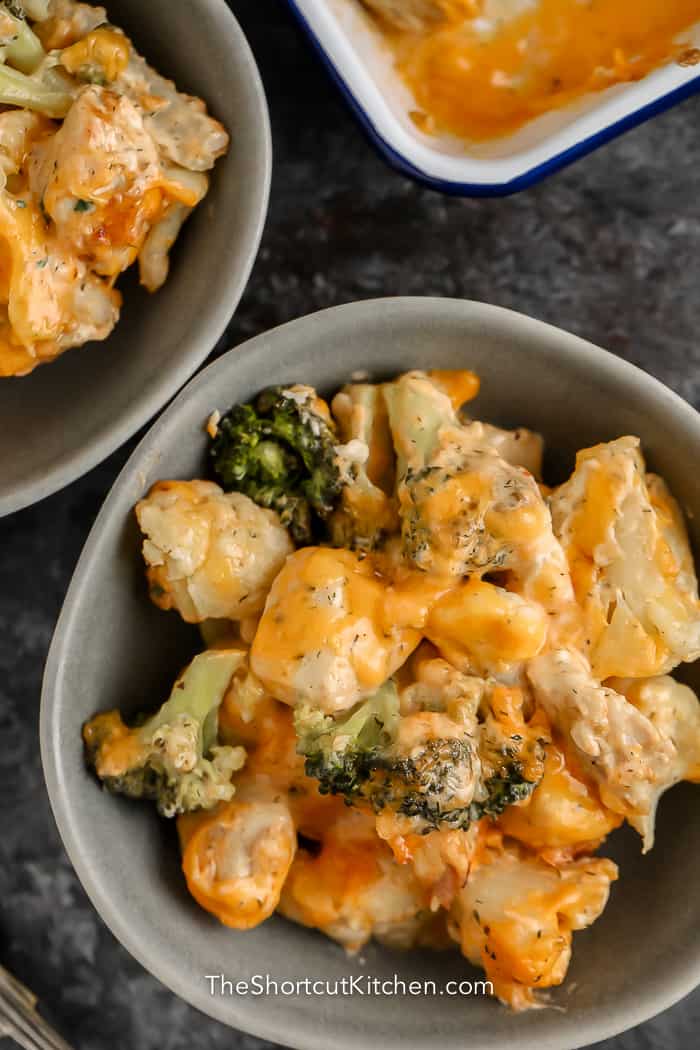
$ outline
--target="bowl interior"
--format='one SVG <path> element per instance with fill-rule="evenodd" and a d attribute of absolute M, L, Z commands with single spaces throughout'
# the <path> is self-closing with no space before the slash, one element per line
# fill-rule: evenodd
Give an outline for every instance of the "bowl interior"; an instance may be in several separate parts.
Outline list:
<path fill-rule="evenodd" d="M 443 981 L 477 976 L 457 953 L 393 953 L 373 946 L 352 959 L 326 938 L 276 918 L 248 933 L 233 932 L 217 924 L 188 898 L 180 874 L 174 830 L 145 808 L 102 794 L 83 766 L 80 725 L 98 709 L 116 705 L 127 711 L 162 701 L 175 674 L 196 644 L 196 634 L 174 615 L 157 611 L 147 600 L 132 505 L 156 479 L 201 476 L 205 446 L 202 424 L 214 408 L 223 409 L 272 382 L 305 381 L 329 393 L 359 368 L 377 378 L 415 367 L 471 367 L 481 374 L 484 386 L 474 413 L 497 423 L 538 428 L 548 439 L 550 477 L 571 468 L 576 448 L 631 432 L 641 435 L 650 465 L 664 475 L 688 511 L 696 545 L 700 539 L 700 486 L 695 465 L 700 455 L 700 420 L 691 408 L 645 374 L 570 335 L 507 311 L 468 302 L 426 300 L 379 300 L 324 311 L 261 336 L 221 359 L 194 380 L 149 432 L 118 479 L 88 540 L 62 613 L 47 667 L 42 708 L 42 745 L 47 781 L 59 827 L 76 869 L 97 908 L 119 938 L 153 972 L 183 997 L 221 1020 L 291 1046 L 365 1049 L 376 1042 L 388 1047 L 501 1048 L 511 1040 L 522 1049 L 575 1047 L 600 1039 L 648 1017 L 684 994 L 700 979 L 700 905 L 694 884 L 700 853 L 700 808 L 693 788 L 675 788 L 661 805 L 657 846 L 643 859 L 637 837 L 627 831 L 612 837 L 610 850 L 623 868 L 606 913 L 589 931 L 577 934 L 568 982 L 553 997 L 565 1010 L 544 1010 L 516 1016 L 484 997 L 338 996 L 211 996 L 206 976 L 222 974 L 234 981 L 267 974 L 277 980 L 355 975 Z"/>
<path fill-rule="evenodd" d="M 94 466 L 149 419 L 174 393 L 213 349 L 242 293 L 254 259 L 266 212 L 270 170 L 269 126 L 265 99 L 256 67 L 245 38 L 223 0 L 195 0 L 174 4 L 167 0 L 107 0 L 109 16 L 131 36 L 140 52 L 161 72 L 174 79 L 180 88 L 205 99 L 211 113 L 223 122 L 233 136 L 231 150 L 215 167 L 209 195 L 188 221 L 174 249 L 168 282 L 154 297 L 140 289 L 132 269 L 118 283 L 125 294 L 121 318 L 108 341 L 72 350 L 24 378 L 0 379 L 0 417 L 4 424 L 3 454 L 0 458 L 0 516 L 44 497 Z"/>

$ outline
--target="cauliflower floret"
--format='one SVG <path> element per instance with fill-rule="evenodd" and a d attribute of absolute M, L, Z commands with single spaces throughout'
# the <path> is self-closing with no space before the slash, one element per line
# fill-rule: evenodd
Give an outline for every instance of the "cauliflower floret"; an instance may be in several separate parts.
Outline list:
<path fill-rule="evenodd" d="M 525 467 L 511 463 L 501 453 L 512 455 L 519 441 L 481 423 L 461 423 L 450 397 L 424 372 L 409 372 L 383 388 L 397 457 L 398 495 L 405 557 L 419 569 L 439 577 L 456 577 L 508 571 L 522 596 L 540 603 L 551 618 L 551 630 L 572 630 L 575 608 L 573 589 L 564 553 L 553 533 L 550 514 L 533 474 Z M 528 457 L 539 470 L 539 457 L 532 441 Z"/>
<path fill-rule="evenodd" d="M 671 739 L 665 737 L 654 722 L 618 692 L 595 681 L 584 657 L 579 653 L 560 650 L 538 656 L 529 664 L 528 673 L 535 695 L 554 725 L 571 745 L 583 770 L 598 786 L 604 806 L 627 818 L 634 827 L 648 829 L 659 793 L 672 779 L 676 749 Z M 647 829 L 643 850 L 651 848 L 652 838 Z"/>
<path fill-rule="evenodd" d="M 203 481 L 163 481 L 154 485 L 148 496 L 136 505 L 136 515 L 144 537 L 143 549 L 152 600 L 162 609 L 176 609 L 187 622 L 198 623 L 210 618 L 237 620 L 258 614 L 262 610 L 268 590 L 293 548 L 289 535 L 280 523 L 276 513 L 259 507 L 241 493 L 225 493 L 214 483 Z"/>
<path fill-rule="evenodd" d="M 461 424 L 450 398 L 423 372 L 409 372 L 385 386 L 385 397 L 397 456 L 398 492 L 405 552 L 417 568 L 447 577 L 514 567 L 520 552 L 549 525 L 549 515 L 532 474 L 507 462 L 486 442 L 483 424 Z"/>
<path fill-rule="evenodd" d="M 424 469 L 406 477 L 399 489 L 404 538 L 407 552 L 418 568 L 441 575 L 460 576 L 497 570 L 515 569 L 525 548 L 549 527 L 549 516 L 534 478 L 521 468 L 514 467 L 490 450 L 466 449 L 454 439 L 458 435 L 442 431 L 443 442 Z"/>
<path fill-rule="evenodd" d="M 541 435 L 522 427 L 510 431 L 480 421 L 472 420 L 466 424 L 471 444 L 475 447 L 490 449 L 511 465 L 524 468 L 537 479 L 541 478 L 544 443 Z"/>
<path fill-rule="evenodd" d="M 638 438 L 625 437 L 578 452 L 573 476 L 552 495 L 551 504 L 555 532 L 563 544 L 572 572 L 576 594 L 584 615 L 588 654 L 594 675 L 601 680 L 611 676 L 645 677 L 671 670 L 681 661 L 692 661 L 700 657 L 700 607 L 695 574 L 681 513 L 660 478 L 646 477 Z"/>
<path fill-rule="evenodd" d="M 498 998 L 515 1009 L 525 1009 L 537 1004 L 536 991 L 561 984 L 569 966 L 573 932 L 590 926 L 602 912 L 608 900 L 610 883 L 617 878 L 617 866 L 609 859 L 583 858 L 554 866 L 514 845 L 504 848 L 499 836 L 492 831 L 477 863 L 473 867 L 466 884 L 456 898 L 452 909 L 449 930 L 469 961 L 484 968 Z"/>
<path fill-rule="evenodd" d="M 282 796 L 255 792 L 251 795 L 242 788 L 234 800 L 204 814 L 195 814 L 179 818 L 178 824 L 183 852 L 182 864 L 189 891 L 199 904 L 226 925 L 239 929 L 250 929 L 265 920 L 275 910 L 296 851 L 296 832 L 287 803 Z"/>
<path fill-rule="evenodd" d="M 329 714 L 345 710 L 377 690 L 407 658 L 421 639 L 417 630 L 396 626 L 385 614 L 387 585 L 379 576 L 371 559 L 347 550 L 305 547 L 291 556 L 273 583 L 251 649 L 251 669 L 275 697 L 293 705 L 305 702 Z"/>
<path fill-rule="evenodd" d="M 356 809 L 346 809 L 323 833 L 318 854 L 302 849 L 298 851 L 281 895 L 279 910 L 284 916 L 301 924 L 319 929 L 351 951 L 357 951 L 371 938 L 396 946 L 409 947 L 422 942 L 424 933 L 433 925 L 426 913 L 426 894 L 409 866 L 397 864 L 388 846 L 377 837 L 372 816 Z"/>
<path fill-rule="evenodd" d="M 643 837 L 647 849 L 653 845 L 655 812 L 658 801 L 664 791 L 682 780 L 700 781 L 700 704 L 694 691 L 667 675 L 646 680 L 624 679 L 611 679 L 607 684 L 626 697 L 656 728 L 665 742 L 671 742 L 674 751 L 664 774 L 657 783 L 649 813 L 630 821 Z"/>
<path fill-rule="evenodd" d="M 390 534 L 398 530 L 398 516 L 395 502 L 389 493 L 393 492 L 395 465 L 387 414 L 381 386 L 357 383 L 345 386 L 334 398 L 331 406 L 342 445 L 336 446 L 337 459 L 343 481 L 339 506 L 330 517 L 331 534 L 335 545 L 368 550 L 377 547 Z"/>

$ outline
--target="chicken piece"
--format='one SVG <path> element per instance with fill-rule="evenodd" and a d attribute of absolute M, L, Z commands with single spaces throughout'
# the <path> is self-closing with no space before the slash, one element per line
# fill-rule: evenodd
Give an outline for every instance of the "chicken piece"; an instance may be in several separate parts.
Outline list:
<path fill-rule="evenodd" d="M 50 0 L 49 17 L 35 24 L 33 28 L 47 51 L 63 49 L 81 39 L 90 32 L 108 21 L 106 8 L 88 3 L 80 3 L 73 0 Z"/>
<path fill-rule="evenodd" d="M 661 479 L 646 476 L 638 438 L 625 437 L 578 452 L 573 476 L 553 493 L 551 504 L 555 532 L 563 544 L 571 568 L 576 595 L 584 616 L 587 652 L 595 677 L 602 680 L 611 676 L 646 677 L 669 671 L 681 661 L 692 661 L 700 657 L 700 611 L 696 579 L 682 516 Z"/>
<path fill-rule="evenodd" d="M 54 122 L 39 114 L 23 109 L 10 109 L 0 113 L 0 179 L 19 173 L 23 169 L 28 152 L 34 143 L 56 132 L 56 126 Z"/>
<path fill-rule="evenodd" d="M 164 180 L 156 147 L 145 128 L 141 113 L 129 100 L 106 88 L 91 86 L 81 91 L 56 134 L 36 145 L 31 152 L 28 165 L 30 187 L 36 199 L 42 201 L 45 214 L 53 221 L 57 235 L 75 254 L 90 260 L 93 268 L 104 276 L 115 277 L 135 260 L 150 227 L 163 210 L 162 184 Z"/>
<path fill-rule="evenodd" d="M 17 198 L 0 189 L 0 282 L 4 287 L 7 303 L 5 324 L 0 318 L 0 375 L 25 375 L 70 347 L 107 338 L 118 320 L 121 298 L 118 292 L 89 271 L 84 261 L 73 254 L 54 236 L 48 234 L 40 210 L 31 198 Z"/>
<path fill-rule="evenodd" d="M 291 709 L 269 696 L 250 670 L 245 656 L 234 674 L 219 711 L 219 739 L 228 745 L 244 746 L 247 754 L 245 767 L 235 775 L 236 805 L 222 806 L 206 816 L 200 814 L 179 818 L 178 824 L 183 852 L 183 867 L 190 892 L 200 904 L 227 925 L 244 930 L 259 924 L 275 910 L 296 849 L 297 830 L 316 838 L 345 808 L 335 800 L 319 796 L 314 782 L 305 777 L 303 758 L 296 753 L 296 742 Z"/>
<path fill-rule="evenodd" d="M 124 38 L 129 51 L 128 63 L 124 69 L 121 57 L 112 71 L 115 77 L 109 78 L 114 89 L 135 104 L 142 113 L 148 133 L 156 144 L 162 157 L 193 171 L 208 171 L 228 149 L 229 137 L 223 126 L 209 115 L 202 100 L 178 91 L 174 84 L 154 70 L 136 50 L 128 39 Z M 83 41 L 96 31 L 101 32 L 108 20 L 105 8 L 70 0 L 52 0 L 49 18 L 34 27 L 46 50 L 63 50 Z"/>
<path fill-rule="evenodd" d="M 508 807 L 498 819 L 498 826 L 503 833 L 532 848 L 542 851 L 575 854 L 583 850 L 590 852 L 622 821 L 622 817 L 606 809 L 601 802 L 596 790 L 582 778 L 575 776 L 565 763 L 564 753 L 553 742 L 547 745 L 543 776 L 531 795 L 529 801 Z"/>
<path fill-rule="evenodd" d="M 299 849 L 282 892 L 279 907 L 280 913 L 291 920 L 320 930 L 354 953 L 372 938 L 396 947 L 410 947 L 423 942 L 423 936 L 429 936 L 433 925 L 426 913 L 426 895 L 409 866 L 397 864 L 388 846 L 377 837 L 372 816 L 358 809 L 347 809 L 325 829 L 317 853 Z"/>
<path fill-rule="evenodd" d="M 371 559 L 346 550 L 309 547 L 299 550 L 289 558 L 272 585 L 251 649 L 251 669 L 274 697 L 294 705 L 305 701 L 328 714 L 341 712 L 376 691 L 406 659 L 421 639 L 416 630 L 397 626 L 387 619 L 384 606 L 388 586 L 379 576 Z"/>
<path fill-rule="evenodd" d="M 210 618 L 238 620 L 258 613 L 262 610 L 268 590 L 293 548 L 288 534 L 281 524 L 276 513 L 259 507 L 241 493 L 224 493 L 214 482 L 196 481 L 165 481 L 157 483 L 136 507 L 136 515 L 144 537 L 143 550 L 152 601 L 162 609 L 176 609 L 185 621 L 195 624 Z"/>
<path fill-rule="evenodd" d="M 275 910 L 296 850 L 296 832 L 287 803 L 282 794 L 269 795 L 241 787 L 233 800 L 214 809 L 177 818 L 183 853 L 182 865 L 189 891 L 199 904 L 226 925 L 239 929 L 249 929 L 260 924 Z"/>
<path fill-rule="evenodd" d="M 631 822 L 642 836 L 649 849 L 653 845 L 655 812 L 659 797 L 670 787 L 683 780 L 700 782 L 700 704 L 694 691 L 667 675 L 645 680 L 631 679 L 611 679 L 607 684 L 626 697 L 656 728 L 665 742 L 671 742 L 674 752 L 664 777 L 658 781 L 649 813 Z"/>
<path fill-rule="evenodd" d="M 485 581 L 473 577 L 449 591 L 432 606 L 424 633 L 448 660 L 462 671 L 480 674 L 494 674 L 507 673 L 519 664 L 534 657 L 543 647 L 547 638 L 549 622 L 546 612 L 540 605 Z"/>
<path fill-rule="evenodd" d="M 161 157 L 192 171 L 203 172 L 213 168 L 215 161 L 226 153 L 229 145 L 229 136 L 222 124 L 207 113 L 206 106 L 201 99 L 179 92 L 173 82 L 157 73 L 131 45 L 129 65 L 114 81 L 114 88 L 130 99 L 142 112 L 146 129 L 158 148 Z"/>
<path fill-rule="evenodd" d="M 490 832 L 464 887 L 455 899 L 450 918 L 449 931 L 469 961 L 484 968 L 498 999 L 517 1010 L 537 1005 L 536 991 L 561 984 L 569 966 L 573 932 L 590 926 L 602 912 L 608 900 L 610 884 L 617 879 L 617 866 L 608 859 L 583 857 L 554 867 L 515 845 L 505 848 L 498 834 Z"/>
<path fill-rule="evenodd" d="M 462 673 L 446 660 L 440 658 L 436 649 L 428 643 L 423 642 L 397 676 L 400 688 L 400 707 L 402 716 L 422 710 L 447 712 L 454 719 L 476 728 L 478 711 L 487 691 L 487 683 L 484 679 Z"/>
<path fill-rule="evenodd" d="M 672 780 L 676 749 L 672 739 L 665 737 L 650 718 L 618 692 L 595 681 L 584 657 L 576 652 L 558 650 L 538 656 L 529 664 L 528 675 L 536 696 L 555 728 L 563 735 L 566 747 L 570 746 L 584 773 L 597 784 L 603 804 L 609 809 L 627 818 L 636 829 L 645 828 L 644 852 L 651 848 L 653 837 L 649 829 L 658 795 Z"/>
<path fill-rule="evenodd" d="M 388 809 L 381 812 L 376 819 L 376 828 L 378 836 L 389 845 L 397 862 L 401 864 L 410 864 L 417 880 L 429 895 L 428 900 L 431 911 L 435 912 L 441 907 L 449 910 L 456 894 L 465 883 L 471 865 L 479 835 L 479 825 L 477 821 L 465 829 L 436 828 L 427 834 L 416 833 L 412 820 Z"/>
<path fill-rule="evenodd" d="M 106 85 L 112 83 L 128 65 L 131 45 L 121 30 L 110 26 L 102 26 L 93 30 L 74 44 L 64 49 L 60 56 L 61 65 L 70 74 L 83 82 Z"/>

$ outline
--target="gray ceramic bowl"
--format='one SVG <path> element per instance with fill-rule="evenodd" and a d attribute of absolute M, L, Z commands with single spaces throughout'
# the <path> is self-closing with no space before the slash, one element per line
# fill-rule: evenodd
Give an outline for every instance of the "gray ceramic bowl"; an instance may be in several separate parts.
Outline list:
<path fill-rule="evenodd" d="M 217 163 L 208 197 L 189 220 L 175 248 L 169 281 L 154 297 L 139 288 L 132 271 L 119 282 L 126 294 L 121 319 L 108 341 L 73 350 L 24 378 L 0 379 L 0 419 L 3 425 L 3 447 L 0 459 L 0 516 L 39 500 L 79 477 L 125 441 L 169 400 L 211 352 L 239 301 L 255 258 L 267 210 L 272 155 L 266 100 L 255 61 L 239 26 L 224 0 L 103 0 L 113 21 L 125 29 L 148 60 L 182 89 L 201 96 L 232 134 L 231 152 Z"/>
<path fill-rule="evenodd" d="M 456 952 L 400 954 L 372 946 L 354 960 L 324 937 L 275 917 L 252 932 L 233 932 L 216 923 L 188 897 L 181 878 L 174 829 L 138 805 L 103 794 L 83 768 L 80 726 L 96 709 L 117 705 L 128 712 L 160 701 L 196 641 L 191 629 L 148 604 L 132 507 L 156 479 L 198 477 L 204 468 L 203 422 L 212 410 L 248 397 L 265 384 L 301 380 L 330 392 L 360 368 L 380 378 L 414 367 L 473 367 L 483 378 L 476 412 L 499 424 L 532 426 L 546 434 L 551 452 L 549 468 L 555 475 L 572 466 L 575 449 L 630 432 L 641 435 L 651 466 L 662 473 L 690 512 L 696 543 L 700 538 L 700 416 L 650 376 L 569 334 L 514 313 L 480 304 L 428 298 L 379 300 L 326 310 L 259 336 L 211 365 L 186 388 L 148 433 L 120 475 L 93 528 L 70 587 L 51 648 L 44 681 L 41 738 L 47 784 L 63 840 L 87 892 L 112 931 L 143 964 L 183 998 L 225 1023 L 293 1047 L 344 1050 L 381 1046 L 387 1050 L 503 1050 L 562 1050 L 592 1043 L 642 1021 L 686 994 L 700 981 L 700 896 L 696 887 L 700 855 L 700 788 L 676 787 L 661 804 L 657 847 L 644 859 L 635 834 L 615 833 L 610 850 L 623 869 L 604 916 L 588 931 L 576 935 L 573 962 L 566 984 L 554 997 L 562 1009 L 514 1015 L 488 998 L 311 998 L 211 996 L 205 975 L 223 974 L 234 981 L 268 973 L 277 980 L 357 974 L 445 980 L 474 974 Z"/>

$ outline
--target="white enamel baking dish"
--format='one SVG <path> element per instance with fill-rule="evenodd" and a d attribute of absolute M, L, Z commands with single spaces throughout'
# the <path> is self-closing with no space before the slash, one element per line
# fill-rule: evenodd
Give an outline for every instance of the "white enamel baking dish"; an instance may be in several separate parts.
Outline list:
<path fill-rule="evenodd" d="M 420 132 L 408 115 L 415 106 L 412 96 L 393 68 L 392 57 L 380 34 L 355 0 L 286 0 L 365 129 L 388 162 L 403 173 L 446 193 L 474 196 L 504 195 L 524 188 L 700 89 L 700 65 L 684 66 L 670 62 L 636 83 L 620 85 L 584 97 L 568 107 L 546 114 L 509 137 L 477 144 L 429 136 Z M 700 46 L 700 20 L 688 39 L 691 46 Z"/>

